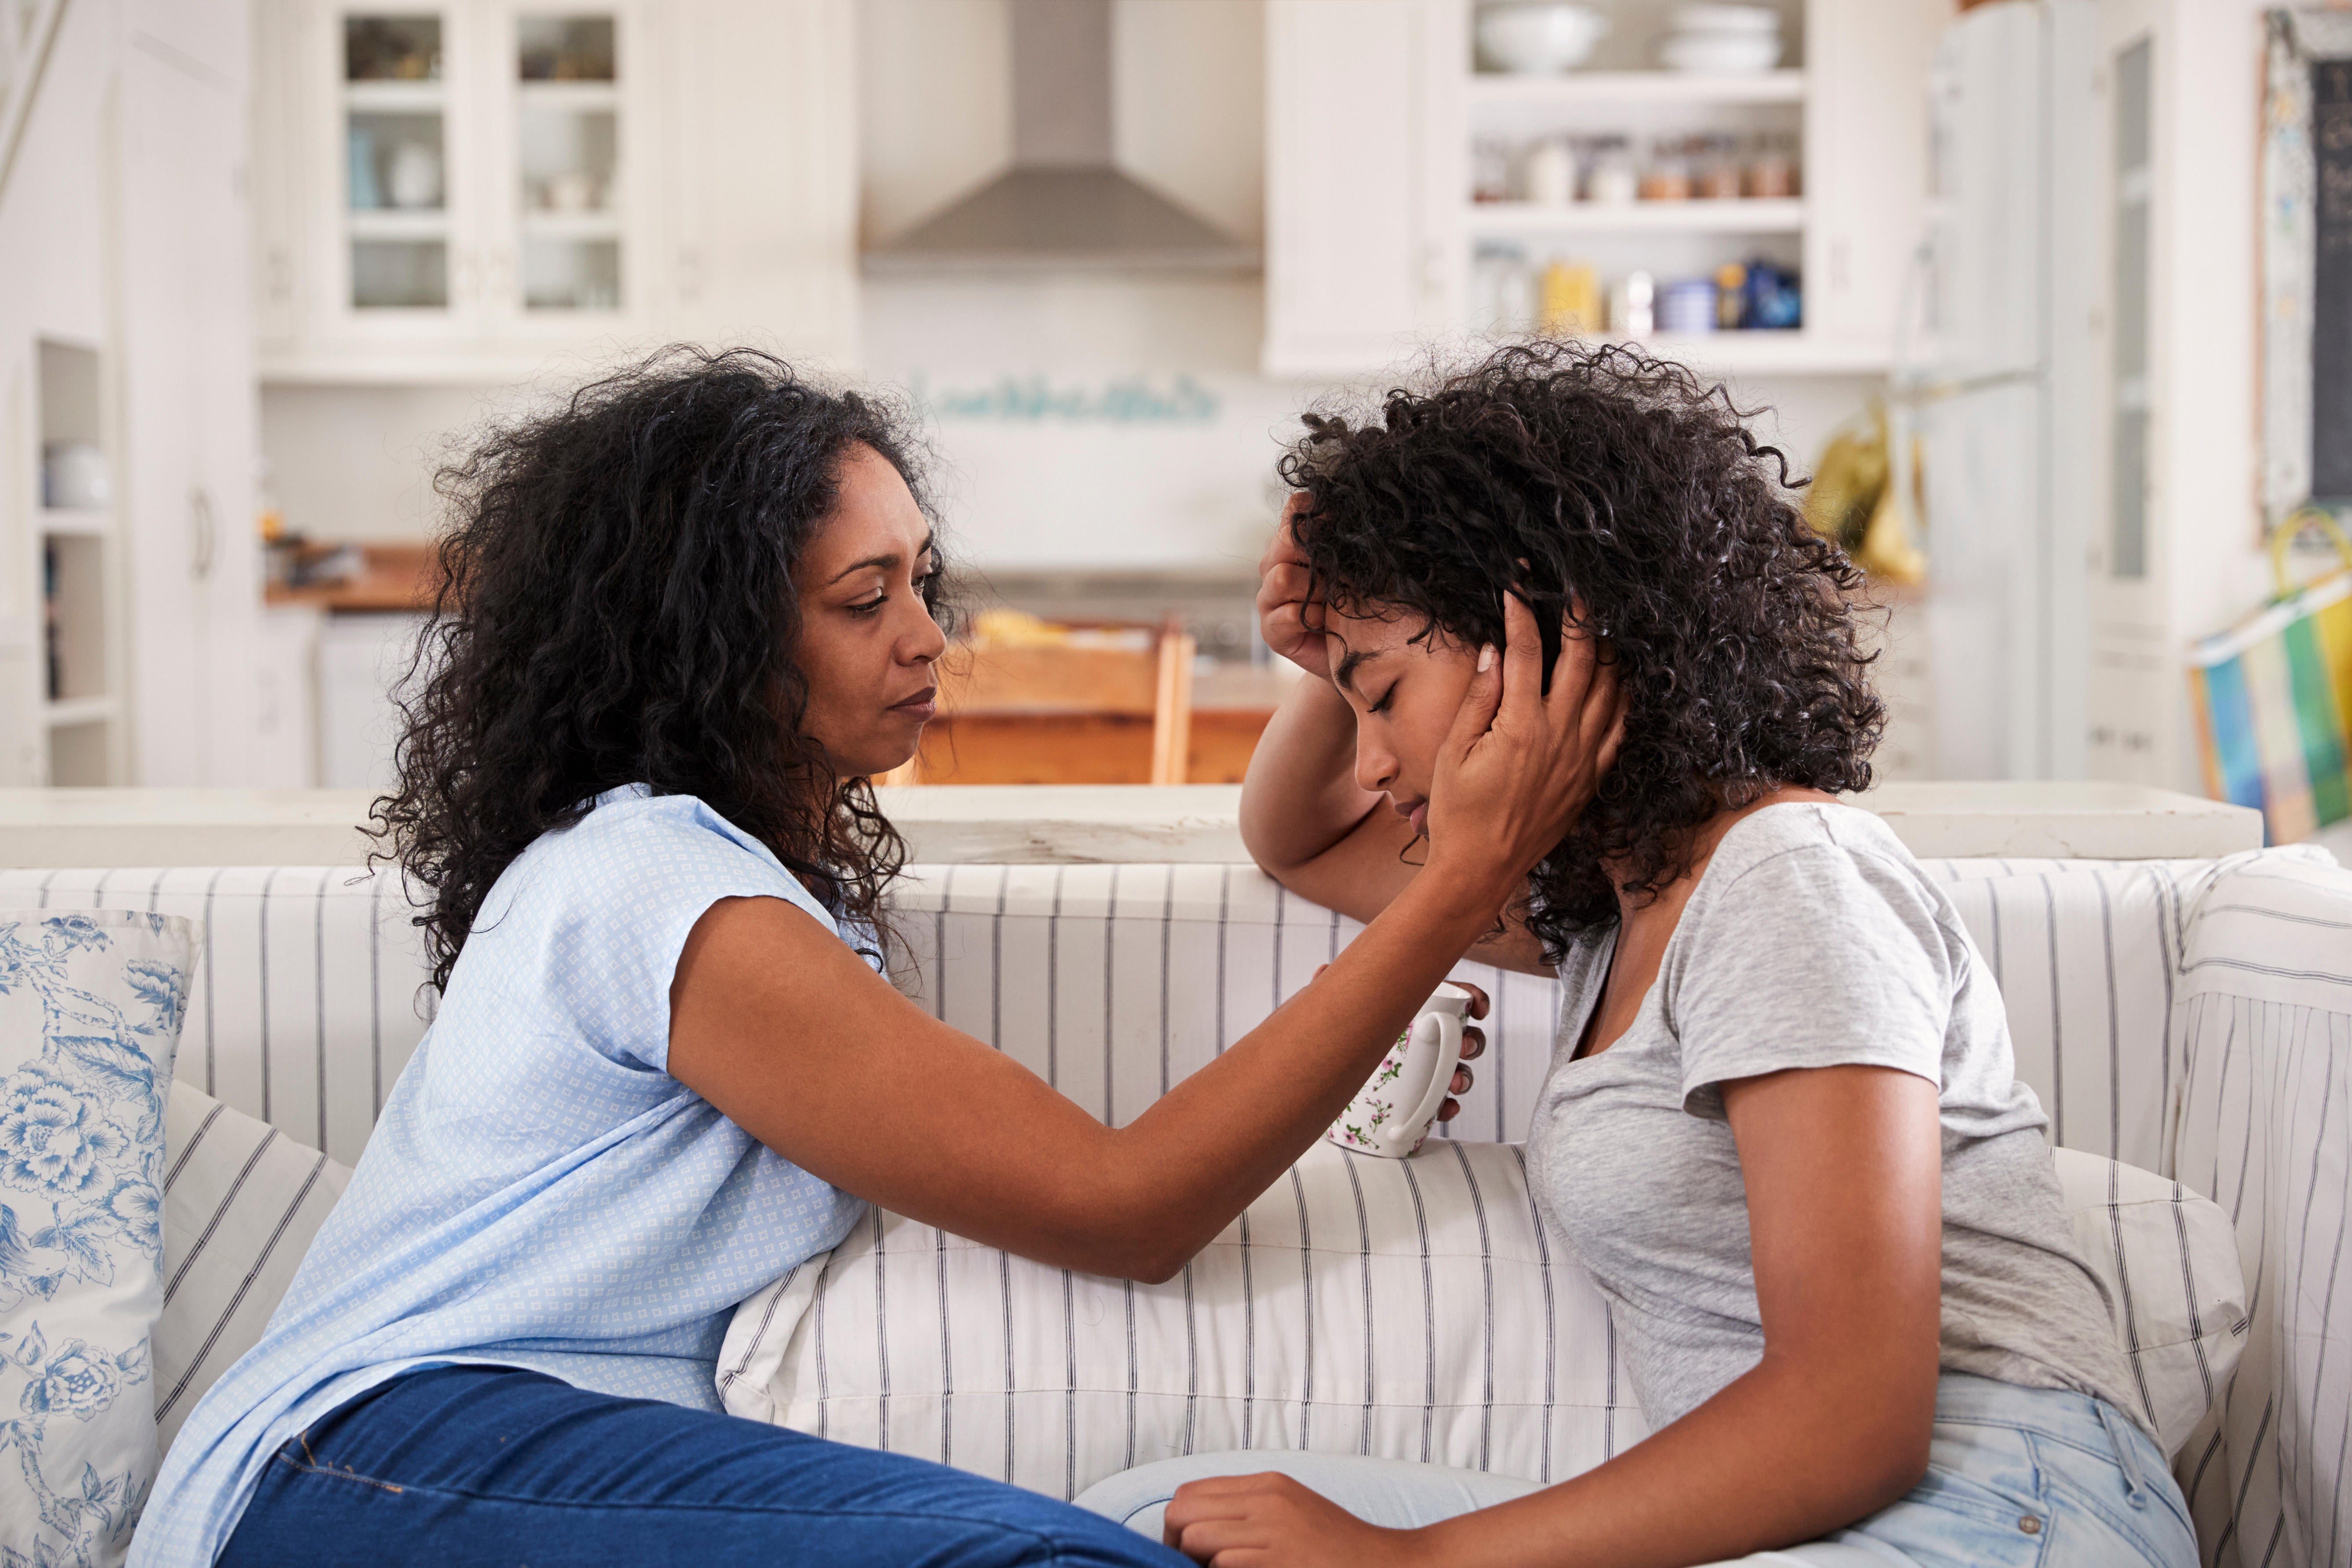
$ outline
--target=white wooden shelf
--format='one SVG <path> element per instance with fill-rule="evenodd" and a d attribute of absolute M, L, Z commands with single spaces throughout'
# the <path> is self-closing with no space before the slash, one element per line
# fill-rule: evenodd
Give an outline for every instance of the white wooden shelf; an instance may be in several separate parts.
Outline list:
<path fill-rule="evenodd" d="M 446 238 L 449 229 L 449 218 L 446 208 L 402 209 L 354 208 L 348 211 L 349 230 L 353 239 L 428 240 Z"/>
<path fill-rule="evenodd" d="M 617 83 L 610 81 L 531 80 L 517 84 L 518 100 L 523 107 L 581 112 L 611 111 L 617 109 L 620 101 Z"/>
<path fill-rule="evenodd" d="M 437 80 L 373 80 L 351 82 L 344 84 L 344 101 L 352 110 L 401 113 L 433 113 L 441 111 L 446 102 L 444 84 Z"/>
<path fill-rule="evenodd" d="M 1599 71 L 1545 76 L 1477 72 L 1469 79 L 1469 99 L 1473 104 L 1491 103 L 1580 105 L 1597 101 L 1697 104 L 1801 102 L 1807 93 L 1806 73 L 1798 68 L 1755 73 L 1727 74 L 1655 70 Z"/>
<path fill-rule="evenodd" d="M 39 531 L 46 536 L 100 537 L 110 532 L 110 512 L 103 509 L 64 509 L 45 507 L 38 510 Z"/>
<path fill-rule="evenodd" d="M 1883 374 L 1891 362 L 1891 346 L 1883 339 L 1834 337 L 1801 330 L 1744 330 L 1696 334 L 1659 334 L 1630 343 L 1653 356 L 1683 363 L 1702 374 L 1736 375 L 1786 374 Z"/>
<path fill-rule="evenodd" d="M 1472 237 L 1515 237 L 1549 235 L 1692 233 L 1762 234 L 1801 232 L 1806 223 L 1806 206 L 1801 199 L 1738 198 L 1601 204 L 1584 202 L 1556 205 L 1518 202 L 1476 203 L 1465 206 L 1463 222 Z"/>
<path fill-rule="evenodd" d="M 573 211 L 530 210 L 523 215 L 522 228 L 530 237 L 581 239 L 618 239 L 623 233 L 620 214 L 608 210 Z"/>
<path fill-rule="evenodd" d="M 118 704 L 110 695 L 46 700 L 42 707 L 48 728 L 55 729 L 67 728 L 107 721 L 115 717 Z"/>

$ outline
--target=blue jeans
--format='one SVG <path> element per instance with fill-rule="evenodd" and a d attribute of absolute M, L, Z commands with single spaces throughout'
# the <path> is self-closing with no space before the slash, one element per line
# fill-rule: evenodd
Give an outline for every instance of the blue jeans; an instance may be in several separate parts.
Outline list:
<path fill-rule="evenodd" d="M 2156 1443 L 2114 1407 L 2082 1394 L 2014 1386 L 1963 1373 L 1945 1373 L 1939 1380 L 1928 1473 L 1899 1501 L 1822 1540 L 1756 1554 L 1744 1563 L 1808 1568 L 2198 1568 L 2198 1550 L 2185 1503 Z M 1392 1460 L 1289 1452 L 1255 1451 L 1187 1457 L 1140 1467 L 1107 1479 L 1080 1495 L 1076 1502 L 1158 1541 L 1166 1503 L 1179 1485 L 1200 1477 L 1282 1471 L 1369 1521 L 1394 1528 L 1416 1527 L 1545 1489 L 1535 1481 Z"/>
<path fill-rule="evenodd" d="M 847 1568 L 999 1568 L 1042 1563 L 1071 1568 L 1191 1568 L 1182 1556 L 1068 1504 L 916 1458 L 841 1445 L 779 1427 L 667 1404 L 593 1394 L 541 1374 L 502 1367 L 447 1366 L 408 1373 L 345 1404 L 278 1452 L 219 1562 L 220 1568 L 378 1568 L 404 1563 L 471 1568 L 623 1563 L 637 1568 L 775 1568 L 782 1563 Z"/>

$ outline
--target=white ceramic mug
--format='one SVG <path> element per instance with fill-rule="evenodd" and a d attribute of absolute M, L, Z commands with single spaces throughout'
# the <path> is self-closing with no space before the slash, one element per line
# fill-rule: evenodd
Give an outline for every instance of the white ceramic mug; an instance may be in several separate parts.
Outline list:
<path fill-rule="evenodd" d="M 1418 1151 L 1436 1120 L 1461 1059 L 1464 1034 L 1472 996 L 1466 989 L 1449 984 L 1441 985 L 1391 1048 L 1379 1069 L 1333 1123 L 1326 1136 L 1343 1148 L 1389 1158 L 1406 1158 Z"/>

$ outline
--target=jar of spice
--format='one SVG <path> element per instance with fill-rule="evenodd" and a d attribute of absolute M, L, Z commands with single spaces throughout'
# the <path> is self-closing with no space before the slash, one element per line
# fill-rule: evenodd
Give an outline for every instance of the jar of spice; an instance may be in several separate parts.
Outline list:
<path fill-rule="evenodd" d="M 1679 201 L 1691 199 L 1693 192 L 1691 160 L 1682 142 L 1673 139 L 1661 139 L 1654 144 L 1652 159 L 1641 180 L 1639 195 L 1643 201 Z"/>

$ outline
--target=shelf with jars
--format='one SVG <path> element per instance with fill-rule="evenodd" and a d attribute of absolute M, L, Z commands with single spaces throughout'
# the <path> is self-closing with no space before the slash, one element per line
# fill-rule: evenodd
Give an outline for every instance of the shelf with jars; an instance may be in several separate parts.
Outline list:
<path fill-rule="evenodd" d="M 1357 374 L 1379 370 L 1415 346 L 1473 332 L 1532 331 L 1549 316 L 1534 291 L 1555 267 L 1591 274 L 1599 307 L 1576 330 L 1640 337 L 1699 363 L 1756 374 L 1881 374 L 1889 364 L 1903 276 L 1922 228 L 1926 69 L 1949 7 L 1944 0 L 1774 0 L 1763 6 L 1685 6 L 1589 0 L 1580 7 L 1479 5 L 1473 0 L 1397 0 L 1378 12 L 1269 0 L 1268 75 L 1286 88 L 1269 106 L 1268 331 L 1262 363 L 1274 374 Z M 1599 47 L 1505 59 L 1488 47 L 1496 16 L 1532 29 L 1535 11 L 1591 12 Z M 1635 310 L 1619 325 L 1605 302 L 1644 280 L 1653 297 L 1649 329 Z M 1756 32 L 1733 51 L 1693 42 L 1700 22 Z M 1499 269 L 1525 274 L 1527 303 L 1498 310 Z M 1771 311 L 1747 310 L 1748 279 L 1770 283 Z M 1674 299 L 1679 320 L 1711 330 L 1669 333 L 1661 316 Z M 1719 282 L 1734 267 L 1744 279 L 1737 300 Z"/>
<path fill-rule="evenodd" d="M 347 0 L 257 0 L 256 202 L 260 254 L 260 370 L 270 382 L 497 382 L 538 374 L 555 357 L 598 359 L 625 342 L 714 336 L 751 324 L 797 354 L 839 357 L 854 347 L 853 313 L 839 308 L 855 277 L 855 124 L 844 84 L 855 79 L 852 0 L 709 0 L 689 8 L 628 0 L 523 8 L 507 0 L 447 0 L 355 6 Z"/>

